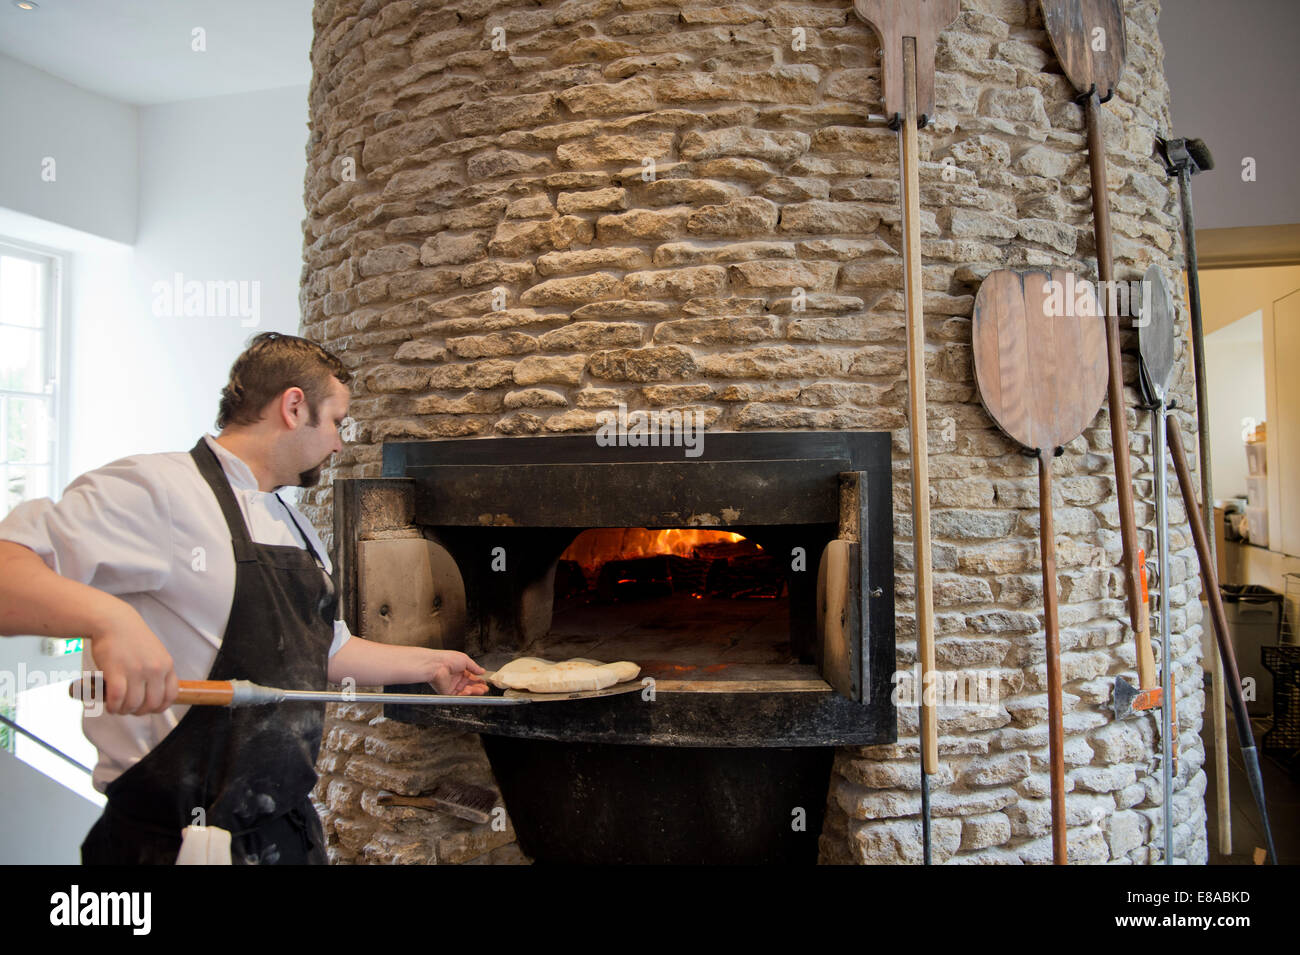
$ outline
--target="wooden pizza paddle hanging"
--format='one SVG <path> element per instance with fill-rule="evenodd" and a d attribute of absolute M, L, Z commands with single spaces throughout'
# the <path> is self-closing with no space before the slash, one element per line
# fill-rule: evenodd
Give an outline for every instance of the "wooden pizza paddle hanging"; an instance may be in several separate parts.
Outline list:
<path fill-rule="evenodd" d="M 1053 313 L 1051 281 L 1063 290 L 1069 281 L 1067 272 L 996 270 L 982 284 L 974 303 L 972 341 L 976 383 L 983 406 L 1000 429 L 1039 460 L 1040 536 L 1047 666 L 1053 859 L 1060 866 L 1067 862 L 1062 704 L 1055 541 L 1052 507 L 1052 459 L 1095 418 L 1105 394 L 1107 377 L 1103 324 L 1100 317 Z"/>
<path fill-rule="evenodd" d="M 1085 108 L 1099 279 L 1104 290 L 1113 279 L 1113 255 L 1101 106 L 1117 90 L 1126 60 L 1126 32 L 1121 0 L 1040 0 L 1049 39 L 1066 75 Z M 1142 599 L 1123 380 L 1118 316 L 1108 314 L 1105 319 L 1105 348 L 1109 363 L 1108 403 L 1120 517 L 1124 578 L 1130 620 L 1135 636 L 1141 693 L 1133 704 L 1133 709 L 1150 709 L 1159 704 L 1160 696 L 1150 639 L 1147 606 Z"/>
<path fill-rule="evenodd" d="M 931 862 L 929 778 L 938 768 L 937 718 L 926 691 L 932 684 L 935 665 L 932 566 L 930 534 L 922 259 L 920 251 L 920 222 L 918 129 L 927 124 L 935 109 L 935 48 L 938 35 L 959 16 L 961 0 L 853 0 L 856 13 L 875 30 L 881 41 L 881 80 L 886 112 L 900 135 L 902 216 L 907 344 L 912 503 L 918 656 L 921 668 L 920 711 L 923 853 L 925 865 Z"/>

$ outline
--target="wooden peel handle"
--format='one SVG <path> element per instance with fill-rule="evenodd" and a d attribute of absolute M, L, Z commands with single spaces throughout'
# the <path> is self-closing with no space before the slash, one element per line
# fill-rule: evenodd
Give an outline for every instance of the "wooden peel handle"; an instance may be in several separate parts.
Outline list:
<path fill-rule="evenodd" d="M 1049 765 L 1053 858 L 1054 865 L 1068 865 L 1067 823 L 1065 797 L 1062 672 L 1060 663 L 1059 604 L 1054 517 L 1052 506 L 1052 450 L 1039 452 L 1040 546 L 1043 589 L 1046 669 L 1049 722 Z"/>
<path fill-rule="evenodd" d="M 938 772 L 938 732 L 936 707 L 929 702 L 928 692 L 934 681 L 935 655 L 931 533 L 929 498 L 928 447 L 925 365 L 925 333 L 923 299 L 923 270 L 920 243 L 919 155 L 916 90 L 917 76 L 915 39 L 903 38 L 905 108 L 900 133 L 904 245 L 905 304 L 907 331 L 907 370 L 909 394 L 909 433 L 911 453 L 915 596 L 917 620 L 917 648 L 922 671 L 919 717 L 923 771 L 928 775 Z"/>
<path fill-rule="evenodd" d="M 1214 632 L 1223 666 L 1226 691 L 1233 707 L 1234 719 L 1244 746 L 1254 741 L 1241 689 L 1242 685 L 1234 649 L 1229 634 L 1216 566 L 1211 558 L 1209 539 L 1201 516 L 1179 427 L 1174 417 L 1170 415 L 1166 423 L 1167 439 L 1181 491 L 1200 566 L 1204 596 L 1209 605 Z"/>
<path fill-rule="evenodd" d="M 1147 610 L 1141 602 L 1137 553 L 1137 539 L 1132 482 L 1118 317 L 1107 313 L 1105 317 L 1106 344 L 1109 373 L 1107 400 L 1117 489 L 1123 558 L 1123 571 L 1131 626 L 1135 632 L 1141 688 L 1147 691 L 1155 686 L 1154 658 L 1151 654 Z M 1107 176 L 1106 151 L 1099 98 L 1094 90 L 1086 104 L 1087 136 L 1094 220 L 1094 231 L 1099 279 L 1104 287 L 1113 279 L 1112 234 Z"/>
<path fill-rule="evenodd" d="M 174 705 L 204 705 L 225 706 L 232 705 L 234 688 L 231 681 L 205 681 L 178 681 L 179 692 Z M 87 701 L 94 699 L 94 687 L 100 683 L 73 681 L 69 687 L 69 694 L 72 698 Z"/>

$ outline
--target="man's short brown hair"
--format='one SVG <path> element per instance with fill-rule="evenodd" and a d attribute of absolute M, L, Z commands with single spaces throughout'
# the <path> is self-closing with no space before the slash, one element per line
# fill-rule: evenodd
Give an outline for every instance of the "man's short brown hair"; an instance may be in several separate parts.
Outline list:
<path fill-rule="evenodd" d="M 218 430 L 231 425 L 251 425 L 260 420 L 267 405 L 290 387 L 302 388 L 307 400 L 310 426 L 318 426 L 320 405 L 329 394 L 331 377 L 346 385 L 352 377 L 339 359 L 319 345 L 306 339 L 274 332 L 265 332 L 254 337 L 232 366 L 228 383 L 222 390 L 217 421 Z"/>

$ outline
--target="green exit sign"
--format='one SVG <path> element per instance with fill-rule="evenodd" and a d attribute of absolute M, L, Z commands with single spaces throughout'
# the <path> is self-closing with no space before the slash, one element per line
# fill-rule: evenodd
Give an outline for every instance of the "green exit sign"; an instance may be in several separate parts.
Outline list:
<path fill-rule="evenodd" d="M 75 654 L 83 651 L 83 638 L 54 639 L 46 637 L 42 642 L 42 654 L 48 656 L 57 656 Z"/>

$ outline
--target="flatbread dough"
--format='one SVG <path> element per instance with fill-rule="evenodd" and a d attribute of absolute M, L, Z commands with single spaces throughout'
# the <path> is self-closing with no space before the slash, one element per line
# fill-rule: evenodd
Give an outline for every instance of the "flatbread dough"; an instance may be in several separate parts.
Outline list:
<path fill-rule="evenodd" d="M 543 693 L 552 693 L 597 690 L 634 679 L 640 673 L 639 665 L 626 661 L 606 664 L 596 660 L 575 658 L 557 663 L 534 657 L 521 657 L 510 662 L 490 676 L 490 682 L 502 689 L 515 689 Z"/>

